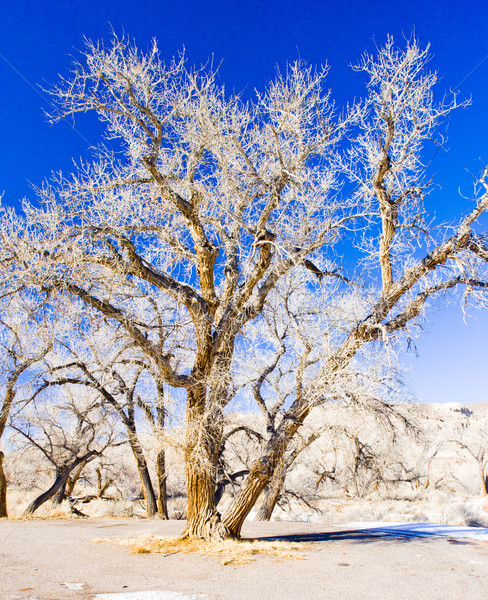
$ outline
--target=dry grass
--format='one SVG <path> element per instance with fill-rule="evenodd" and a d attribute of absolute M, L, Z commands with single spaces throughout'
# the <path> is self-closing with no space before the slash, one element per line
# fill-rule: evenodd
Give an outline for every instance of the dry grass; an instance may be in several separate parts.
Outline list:
<path fill-rule="evenodd" d="M 7 495 L 9 520 L 56 520 L 77 519 L 81 518 L 70 512 L 70 507 L 68 502 L 64 502 L 60 505 L 53 505 L 52 502 L 47 502 L 43 505 L 32 515 L 24 515 L 24 511 L 30 502 L 36 495 L 35 493 L 25 494 L 15 490 Z"/>
<path fill-rule="evenodd" d="M 163 538 L 152 536 L 145 536 L 137 538 L 113 539 L 104 539 L 92 540 L 97 543 L 111 542 L 127 547 L 132 554 L 149 553 L 157 553 L 165 555 L 170 555 L 180 553 L 194 553 L 219 559 L 221 565 L 241 565 L 251 563 L 259 556 L 264 556 L 277 559 L 291 559 L 298 560 L 306 558 L 301 554 L 297 554 L 297 551 L 302 551 L 309 548 L 311 544 L 304 543 L 256 540 L 236 540 L 232 539 L 216 542 L 202 540 L 175 538 Z"/>
<path fill-rule="evenodd" d="M 8 520 L 13 521 L 51 521 L 64 520 L 62 521 L 71 520 L 78 520 L 81 518 L 73 514 L 60 513 L 58 514 L 53 512 L 53 513 L 48 515 L 42 514 L 27 515 L 11 516 L 9 514 Z"/>
<path fill-rule="evenodd" d="M 353 522 L 372 522 L 381 521 L 404 522 L 427 522 L 460 526 L 471 525 L 476 522 L 488 527 L 488 510 L 484 514 L 481 505 L 482 498 L 476 505 L 476 498 L 454 497 L 441 492 L 410 499 L 351 499 L 339 498 L 317 500 L 316 505 L 320 512 L 311 512 L 309 508 L 297 501 L 293 501 L 287 506 L 287 510 L 277 507 L 273 514 L 273 521 L 291 521 L 310 522 L 336 525 Z M 488 509 L 488 499 L 485 506 Z"/>

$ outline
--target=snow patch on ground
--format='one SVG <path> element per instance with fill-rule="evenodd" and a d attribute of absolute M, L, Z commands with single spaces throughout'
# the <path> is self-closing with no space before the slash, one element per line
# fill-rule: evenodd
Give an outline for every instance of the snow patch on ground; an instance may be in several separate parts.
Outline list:
<path fill-rule="evenodd" d="M 110 593 L 106 594 L 97 594 L 92 600 L 196 600 L 205 598 L 205 595 L 191 595 L 189 596 L 178 592 L 160 591 L 141 591 L 137 592 Z"/>
<path fill-rule="evenodd" d="M 484 512 L 488 512 L 487 508 L 488 508 L 487 498 L 488 497 L 484 496 L 479 498 L 473 498 L 466 500 L 465 505 L 469 508 L 477 511 L 480 513 Z"/>
<path fill-rule="evenodd" d="M 405 537 L 424 537 L 437 536 L 458 539 L 470 539 L 480 541 L 488 541 L 488 528 L 469 527 L 456 526 L 428 523 L 399 523 L 383 522 L 369 523 L 366 528 L 364 522 L 344 523 L 340 526 L 374 533 Z"/>
<path fill-rule="evenodd" d="M 76 583 L 64 582 L 64 586 L 71 590 L 77 591 L 82 590 L 85 584 L 83 583 Z"/>

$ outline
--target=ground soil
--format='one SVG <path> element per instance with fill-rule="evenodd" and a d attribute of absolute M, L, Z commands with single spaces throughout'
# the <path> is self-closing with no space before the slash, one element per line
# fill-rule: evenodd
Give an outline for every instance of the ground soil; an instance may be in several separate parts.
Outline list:
<path fill-rule="evenodd" d="M 376 600 L 380 598 L 400 600 L 484 600 L 488 593 L 488 543 L 442 538 L 402 538 L 371 534 L 365 530 L 319 524 L 283 522 L 246 524 L 242 534 L 248 537 L 277 537 L 314 543 L 305 552 L 305 561 L 260 557 L 254 563 L 240 566 L 222 566 L 215 558 L 185 554 L 130 554 L 126 548 L 114 544 L 94 543 L 93 539 L 133 537 L 149 534 L 174 537 L 184 529 L 184 522 L 128 519 L 81 519 L 76 520 L 0 520 L 0 600 L 92 600 L 96 594 L 158 590 L 198 596 L 204 600 L 325 600 Z M 71 589 L 75 583 L 82 584 L 81 589 Z"/>

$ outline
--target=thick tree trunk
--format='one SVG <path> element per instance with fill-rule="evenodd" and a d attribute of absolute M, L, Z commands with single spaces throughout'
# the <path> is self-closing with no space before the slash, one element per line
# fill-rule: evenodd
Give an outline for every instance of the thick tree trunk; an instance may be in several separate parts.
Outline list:
<path fill-rule="evenodd" d="M 187 420 L 185 458 L 188 504 L 187 526 L 181 537 L 221 540 L 230 537 L 230 532 L 222 523 L 216 507 L 215 496 L 218 453 L 222 436 L 222 421 L 217 409 L 210 415 L 205 413 L 206 388 L 202 385 L 188 391 L 187 412 Z"/>
<path fill-rule="evenodd" d="M 282 460 L 281 463 L 276 469 L 272 477 L 264 494 L 264 498 L 259 510 L 255 518 L 256 521 L 270 521 L 274 509 L 283 491 L 286 475 L 286 469 L 283 464 Z"/>
<path fill-rule="evenodd" d="M 165 450 L 163 449 L 158 452 L 156 463 L 157 472 L 158 490 L 158 499 L 157 503 L 159 516 L 163 519 L 168 519 L 167 496 L 166 476 L 165 455 Z"/>
<path fill-rule="evenodd" d="M 274 466 L 265 459 L 261 459 L 254 464 L 246 481 L 240 492 L 232 504 L 222 517 L 222 522 L 229 532 L 229 536 L 239 538 L 242 526 L 247 516 L 253 507 L 272 476 Z"/>
<path fill-rule="evenodd" d="M 215 505 L 215 477 L 211 470 L 200 465 L 187 464 L 187 481 L 188 507 L 187 526 L 182 537 L 197 538 L 209 540 L 221 540 L 230 537 L 230 532 L 222 523 L 218 512 Z"/>
<path fill-rule="evenodd" d="M 0 518 L 4 517 L 8 517 L 7 508 L 7 483 L 6 478 L 4 472 L 3 465 L 4 453 L 0 451 Z"/>

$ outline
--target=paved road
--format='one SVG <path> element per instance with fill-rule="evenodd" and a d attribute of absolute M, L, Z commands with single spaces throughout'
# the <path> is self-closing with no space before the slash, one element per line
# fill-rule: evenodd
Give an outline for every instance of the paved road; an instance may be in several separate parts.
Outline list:
<path fill-rule="evenodd" d="M 306 553 L 306 560 L 280 560 L 264 557 L 251 564 L 240 566 L 221 566 L 216 559 L 194 555 L 131 555 L 125 548 L 110 544 L 94 544 L 92 539 L 129 537 L 149 534 L 173 536 L 181 532 L 184 523 L 125 519 L 82 519 L 62 521 L 14 521 L 0 520 L 0 600 L 94 600 L 98 594 L 98 600 L 182 600 L 196 595 L 203 600 L 379 600 L 485 600 L 488 596 L 488 543 L 431 537 L 398 538 L 357 529 L 301 523 L 248 523 L 243 534 L 254 537 L 289 536 L 316 543 Z"/>

